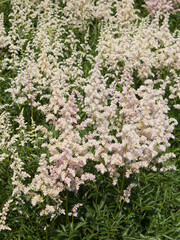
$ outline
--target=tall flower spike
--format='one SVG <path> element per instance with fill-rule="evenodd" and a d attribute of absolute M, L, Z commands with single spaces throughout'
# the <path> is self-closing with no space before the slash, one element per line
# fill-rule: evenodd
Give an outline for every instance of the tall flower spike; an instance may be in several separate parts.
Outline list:
<path fill-rule="evenodd" d="M 8 36 L 6 36 L 6 34 L 4 26 L 4 16 L 2 12 L 0 15 L 0 48 L 3 48 L 7 46 L 10 42 L 10 37 Z"/>

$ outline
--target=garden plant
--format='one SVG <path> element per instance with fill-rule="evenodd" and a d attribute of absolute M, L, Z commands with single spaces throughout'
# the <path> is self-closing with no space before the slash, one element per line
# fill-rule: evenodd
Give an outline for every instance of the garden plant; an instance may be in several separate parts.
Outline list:
<path fill-rule="evenodd" d="M 173 240 L 180 240 L 180 134 L 178 125 L 180 104 L 180 0 L 6 0 L 0 0 L 0 239 L 5 240 Z"/>

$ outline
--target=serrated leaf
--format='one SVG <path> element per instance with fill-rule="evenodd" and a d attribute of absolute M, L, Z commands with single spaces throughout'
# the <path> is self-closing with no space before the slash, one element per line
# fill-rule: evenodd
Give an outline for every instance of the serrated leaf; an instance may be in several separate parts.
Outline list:
<path fill-rule="evenodd" d="M 86 225 L 86 222 L 81 222 L 77 224 L 75 228 L 75 230 L 76 230 Z"/>

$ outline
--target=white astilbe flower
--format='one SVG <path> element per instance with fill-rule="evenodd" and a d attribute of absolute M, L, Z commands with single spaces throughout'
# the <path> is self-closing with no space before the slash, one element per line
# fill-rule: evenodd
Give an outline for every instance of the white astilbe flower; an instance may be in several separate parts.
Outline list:
<path fill-rule="evenodd" d="M 170 86 L 170 93 L 171 93 L 169 97 L 171 99 L 175 99 L 175 101 L 176 101 L 180 99 L 180 78 L 177 73 L 173 70 L 169 71 L 172 73 L 172 82 L 175 84 L 171 85 Z M 179 109 L 178 104 L 175 103 L 174 107 L 178 109 Z"/>
<path fill-rule="evenodd" d="M 113 12 L 112 11 L 113 3 L 118 1 L 110 0 L 98 0 L 96 4 L 96 6 L 94 6 L 94 17 L 97 19 L 103 19 L 104 21 L 108 21 L 111 17 Z"/>
<path fill-rule="evenodd" d="M 20 145 L 21 149 L 26 145 L 24 144 L 33 143 L 34 147 L 36 148 L 38 144 L 37 133 L 35 129 L 36 128 L 33 121 L 32 122 L 32 127 L 30 131 L 29 132 L 27 128 L 27 124 L 25 121 L 23 114 L 24 109 L 23 108 L 20 114 L 20 115 L 12 119 L 9 113 L 4 111 L 0 116 L 0 137 L 1 135 L 0 142 L 0 147 L 2 151 L 0 155 L 0 161 L 2 161 L 16 152 L 17 152 L 17 146 L 19 147 Z M 15 128 L 15 129 L 17 133 L 12 134 L 12 125 L 11 121 L 15 124 L 19 126 Z"/>
<path fill-rule="evenodd" d="M 160 170 L 160 172 L 165 172 L 169 170 L 176 170 L 176 169 L 175 165 L 167 165 L 169 166 L 162 167 Z"/>
<path fill-rule="evenodd" d="M 65 0 L 66 5 L 65 6 L 63 10 L 64 16 L 64 23 L 69 25 L 75 28 L 79 28 L 80 31 L 82 31 L 94 20 L 109 22 L 109 20 L 114 21 L 113 10 L 114 9 L 116 9 L 116 16 L 115 16 L 121 26 L 126 26 L 131 22 L 137 19 L 138 18 L 136 14 L 137 10 L 135 10 L 133 6 L 134 4 L 134 0 L 122 0 L 124 1 L 120 2 L 117 0 L 98 0 L 96 3 L 92 0 Z M 102 23 L 101 21 L 100 24 Z"/>
<path fill-rule="evenodd" d="M 34 207 L 37 203 L 39 203 L 43 202 L 43 199 L 40 195 L 36 194 L 33 198 L 32 196 L 31 203 Z"/>
<path fill-rule="evenodd" d="M 135 20 L 139 19 L 138 18 L 137 14 L 138 10 L 134 8 L 134 0 L 124 0 L 120 1 L 120 2 L 116 0 L 115 2 L 116 10 L 117 8 L 116 18 L 116 22 L 118 22 L 119 26 L 123 26 L 122 27 L 126 26 L 126 27 Z"/>
<path fill-rule="evenodd" d="M 36 107 L 41 104 L 37 102 L 37 95 L 44 95 L 42 91 L 46 91 L 52 81 L 52 77 L 54 70 L 58 67 L 57 58 L 62 54 L 58 49 L 63 47 L 61 43 L 57 44 L 56 45 L 57 41 L 53 41 L 58 39 L 62 28 L 61 27 L 62 24 L 59 24 L 58 16 L 59 12 L 59 8 L 53 7 L 55 6 L 48 1 L 45 1 L 38 5 L 41 13 L 37 23 L 38 26 L 36 31 L 34 30 L 33 38 L 32 42 L 27 44 L 24 53 L 25 56 L 19 61 L 18 66 L 18 73 L 16 77 L 11 81 L 11 87 L 6 91 L 10 92 L 13 98 L 14 102 L 21 104 L 25 103 L 26 101 L 33 106 Z"/>
<path fill-rule="evenodd" d="M 159 26 L 159 18 L 158 14 L 151 23 L 147 18 L 143 19 L 140 24 L 138 23 L 131 23 L 125 29 L 117 24 L 119 23 L 115 21 L 111 24 L 107 24 L 101 29 L 101 33 L 99 43 L 97 47 L 98 53 L 104 60 L 103 64 L 107 69 L 114 70 L 118 73 L 122 71 L 126 68 L 130 71 L 137 70 L 137 76 L 142 79 L 145 79 L 150 76 L 154 76 L 152 69 L 162 69 L 164 66 L 166 69 L 179 68 L 180 60 L 179 49 L 180 51 L 179 38 L 179 31 L 176 31 L 176 35 L 172 35 L 170 32 L 168 22 L 169 17 L 168 13 L 165 17 L 161 26 Z"/>
<path fill-rule="evenodd" d="M 133 184 L 133 183 L 129 185 L 126 190 L 123 191 L 123 196 L 120 197 L 120 201 L 124 200 L 125 202 L 129 203 L 130 201 L 131 189 L 137 186 L 137 184 Z"/>
<path fill-rule="evenodd" d="M 71 25 L 74 27 L 78 27 L 79 29 L 84 30 L 92 19 L 93 19 L 94 11 L 94 5 L 93 0 L 66 0 L 63 2 L 66 2 L 66 5 L 63 10 L 64 15 L 65 19 L 63 20 L 67 23 L 65 24 Z"/>
<path fill-rule="evenodd" d="M 12 131 L 10 121 L 10 115 L 9 113 L 4 111 L 4 112 L 0 114 L 0 137 L 1 135 L 0 142 L 0 149 L 4 151 L 5 153 L 7 149 L 7 144 L 10 140 L 11 139 L 11 135 Z"/>
<path fill-rule="evenodd" d="M 0 149 L 2 150 L 2 154 L 0 154 L 1 161 L 2 161 L 8 157 L 13 153 L 16 151 L 16 146 L 15 146 L 18 141 L 20 137 L 20 135 L 18 134 L 12 134 L 12 125 L 10 121 L 11 121 L 10 113 L 5 111 L 0 114 Z"/>
<path fill-rule="evenodd" d="M 12 180 L 12 184 L 14 187 L 12 194 L 12 196 L 16 196 L 14 197 L 20 200 L 22 193 L 26 193 L 25 194 L 28 192 L 28 188 L 23 184 L 23 182 L 26 178 L 30 178 L 30 175 L 26 172 L 25 171 L 23 167 L 24 164 L 22 160 L 18 157 L 17 153 L 11 156 L 11 157 L 13 161 L 11 165 L 10 166 L 13 171 L 13 175 L 11 179 Z"/>
<path fill-rule="evenodd" d="M 164 154 L 156 160 L 158 163 L 161 163 L 166 161 L 171 158 L 175 158 L 177 156 L 173 153 L 168 153 Z"/>
<path fill-rule="evenodd" d="M 38 199 L 40 199 L 37 201 L 41 201 L 42 199 L 38 197 L 35 198 L 36 194 L 36 192 L 37 192 L 41 191 L 43 197 L 48 196 L 54 200 L 56 201 L 58 196 L 60 192 L 64 190 L 63 186 L 62 185 L 55 188 L 54 189 L 53 183 L 51 180 L 48 170 L 46 158 L 46 154 L 42 154 L 39 162 L 39 166 L 36 174 L 32 180 L 32 181 L 28 186 L 30 198 L 32 195 L 32 200 L 30 201 L 33 201 L 33 198 Z M 31 192 L 32 190 L 32 194 Z M 34 203 L 35 205 L 35 202 Z"/>
<path fill-rule="evenodd" d="M 13 200 L 11 199 L 9 200 L 5 203 L 1 213 L 0 214 L 0 231 L 5 230 L 11 230 L 11 228 L 7 226 L 5 222 L 6 222 L 6 218 L 8 217 L 6 217 L 9 210 L 9 207 L 12 201 L 13 203 Z"/>
<path fill-rule="evenodd" d="M 21 54 L 25 45 L 28 36 L 30 32 L 33 28 L 33 26 L 31 14 L 33 8 L 33 4 L 31 0 L 24 1 L 20 0 L 12 0 L 11 3 L 12 11 L 9 15 L 9 20 L 11 24 L 10 31 L 9 29 L 8 35 L 10 39 L 9 51 L 11 55 L 11 59 L 10 57 L 4 59 L 3 64 L 6 67 L 8 63 L 8 68 L 13 70 L 15 73 L 15 68 L 19 67 L 19 62 Z"/>
<path fill-rule="evenodd" d="M 46 207 L 44 211 L 43 209 L 40 213 L 40 216 L 45 216 L 51 214 L 52 215 L 55 211 L 55 207 L 54 206 L 46 205 Z"/>
<path fill-rule="evenodd" d="M 51 99 L 55 111 L 58 110 L 59 105 L 54 103 L 59 100 L 59 96 L 63 95 L 65 97 L 71 86 L 74 87 L 81 85 L 84 81 L 82 68 L 84 53 L 88 61 L 92 62 L 92 56 L 89 54 L 90 48 L 87 43 L 89 34 L 88 30 L 85 39 L 85 43 L 80 43 L 79 39 L 77 39 L 74 33 L 71 29 L 65 31 L 64 26 L 64 20 L 59 18 L 61 11 L 57 4 L 47 0 L 43 2 L 37 7 L 41 13 L 37 22 L 37 30 L 34 30 L 34 37 L 32 41 L 27 43 L 26 48 L 24 52 L 24 56 L 19 63 L 17 76 L 11 81 L 11 87 L 7 91 L 11 93 L 14 102 L 21 104 L 26 102 L 33 107 L 37 107 L 45 113 L 47 112 L 46 106 L 44 107 L 42 103 L 44 99 L 49 100 L 51 95 L 53 96 Z M 77 45 L 81 44 L 81 48 L 86 50 L 86 54 L 80 50 L 77 52 Z M 64 42 L 64 33 L 67 36 Z M 48 95 L 43 93 L 49 91 Z M 59 58 L 64 59 L 59 62 Z M 70 51 L 72 55 L 68 55 Z M 72 85 L 68 83 L 73 82 Z M 50 102 L 50 108 L 52 107 Z"/>
<path fill-rule="evenodd" d="M 0 15 L 0 48 L 4 48 L 5 47 L 10 43 L 10 39 L 9 36 L 6 36 L 5 28 L 4 27 L 4 16 L 2 12 Z"/>
<path fill-rule="evenodd" d="M 174 104 L 174 108 L 179 109 L 180 109 L 180 104 Z"/>
<path fill-rule="evenodd" d="M 98 171 L 102 173 L 103 175 L 107 170 L 103 164 L 102 163 L 100 164 L 95 166 L 95 167 L 97 170 Z"/>

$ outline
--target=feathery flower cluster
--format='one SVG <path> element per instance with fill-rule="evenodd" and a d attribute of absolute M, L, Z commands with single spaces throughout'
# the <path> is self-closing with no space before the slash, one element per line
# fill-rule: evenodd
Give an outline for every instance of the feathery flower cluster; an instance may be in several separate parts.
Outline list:
<path fill-rule="evenodd" d="M 6 34 L 4 26 L 4 16 L 2 12 L 0 15 L 0 48 L 4 48 L 10 43 L 10 39 L 8 35 L 7 37 Z"/>
<path fill-rule="evenodd" d="M 133 183 L 129 185 L 125 191 L 124 189 L 123 196 L 120 197 L 120 201 L 124 200 L 125 202 L 129 203 L 130 201 L 129 196 L 130 198 L 131 192 L 131 190 L 132 188 L 137 186 L 137 184 L 133 184 Z"/>
<path fill-rule="evenodd" d="M 4 224 L 6 224 L 6 218 L 8 217 L 6 217 L 9 210 L 9 207 L 12 201 L 13 203 L 13 200 L 11 199 L 7 201 L 4 206 L 1 213 L 0 214 L 0 231 L 5 230 L 11 230 L 11 228 L 10 228 Z"/>
<path fill-rule="evenodd" d="M 93 133 L 87 136 L 88 141 L 95 149 L 95 154 L 93 160 L 98 162 L 96 169 L 102 173 L 109 171 L 108 172 L 113 179 L 113 183 L 116 184 L 119 176 L 118 168 L 124 166 L 126 167 L 126 177 L 133 173 L 139 173 L 140 168 L 148 168 L 152 166 L 156 163 L 156 158 L 159 152 L 164 152 L 169 145 L 169 139 L 173 138 L 172 131 L 177 123 L 176 119 L 171 119 L 167 117 L 168 108 L 167 104 L 167 100 L 163 99 L 163 91 L 154 89 L 154 84 L 152 80 L 146 80 L 143 86 L 142 86 L 136 90 L 127 85 L 129 80 L 130 83 L 132 79 L 128 80 L 128 78 L 124 86 L 122 92 L 116 91 L 117 83 L 113 84 L 108 88 L 106 90 L 106 82 L 100 74 L 97 63 L 92 74 L 88 85 L 84 87 L 86 95 L 85 102 L 86 107 L 84 109 L 88 117 L 93 120 Z M 110 134 L 112 130 L 116 131 L 116 136 Z"/>
<path fill-rule="evenodd" d="M 179 0 L 147 0 L 145 1 L 146 5 L 144 6 L 146 6 L 151 15 L 152 16 L 154 17 L 157 13 L 158 12 L 162 15 L 163 15 L 168 12 L 175 13 L 180 10 L 175 8 L 177 7 L 180 2 Z"/>

